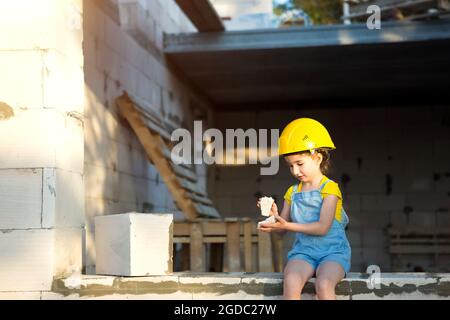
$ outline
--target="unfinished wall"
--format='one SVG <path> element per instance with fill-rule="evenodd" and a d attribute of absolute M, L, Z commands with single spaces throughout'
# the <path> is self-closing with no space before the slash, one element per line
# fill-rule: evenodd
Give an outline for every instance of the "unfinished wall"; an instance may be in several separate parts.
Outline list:
<path fill-rule="evenodd" d="M 433 270 L 433 255 L 414 255 L 391 259 L 387 247 L 387 230 L 388 226 L 399 227 L 409 225 L 423 227 L 450 227 L 450 111 L 448 106 L 397 108 L 387 106 L 382 108 L 299 109 L 294 111 L 252 112 L 223 112 L 217 114 L 219 128 L 279 128 L 280 130 L 292 120 L 301 117 L 311 117 L 320 121 L 328 128 L 337 148 L 332 154 L 334 169 L 328 176 L 339 183 L 344 197 L 344 204 L 351 221 L 347 232 L 353 251 L 352 271 L 365 271 L 367 266 L 373 264 L 379 265 L 382 271 L 413 271 L 416 266 L 428 271 Z M 261 195 L 276 196 L 279 203 L 288 187 L 296 182 L 285 165 L 280 161 L 280 172 L 274 176 L 259 176 L 259 165 L 236 167 L 217 167 L 215 177 L 215 201 L 219 209 L 224 215 L 257 218 L 259 213 L 255 205 L 257 197 Z M 449 268 L 449 255 L 441 257 L 439 263 L 441 271 Z M 292 236 L 285 245 L 287 251 L 291 244 Z"/>
<path fill-rule="evenodd" d="M 54 277 L 62 277 L 81 270 L 81 259 L 82 233 L 84 226 L 83 146 L 84 142 L 82 117 L 83 105 L 82 1 L 72 0 L 0 1 L 0 206 L 0 291 L 29 291 L 50 290 Z"/>
<path fill-rule="evenodd" d="M 220 17 L 224 19 L 224 23 L 226 27 L 226 30 L 239 30 L 250 29 L 267 28 L 272 27 L 273 1 L 271 0 L 210 0 Z"/>
<path fill-rule="evenodd" d="M 120 118 L 114 101 L 124 90 L 144 101 L 153 111 L 176 125 L 191 128 L 195 119 L 211 118 L 208 105 L 170 71 L 162 53 L 164 32 L 195 32 L 195 29 L 173 0 L 148 0 L 144 1 L 85 1 L 84 20 L 84 42 L 86 101 L 85 124 L 85 166 L 86 220 L 86 251 L 84 255 L 87 274 L 95 271 L 94 216 L 130 212 L 177 213 L 171 196 L 154 166 L 149 163 L 144 150 L 128 125 Z M 206 189 L 206 167 L 197 166 L 197 174 Z"/>

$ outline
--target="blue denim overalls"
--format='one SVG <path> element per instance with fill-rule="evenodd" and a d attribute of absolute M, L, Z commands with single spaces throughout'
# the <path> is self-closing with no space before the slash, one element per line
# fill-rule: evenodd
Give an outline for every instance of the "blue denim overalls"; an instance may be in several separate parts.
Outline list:
<path fill-rule="evenodd" d="M 342 207 L 342 223 L 335 218 L 327 234 L 323 236 L 318 236 L 301 233 L 296 233 L 296 239 L 292 248 L 288 255 L 288 260 L 295 259 L 300 259 L 310 263 L 314 270 L 324 261 L 333 261 L 339 263 L 343 268 L 346 274 L 349 272 L 351 261 L 351 249 L 345 233 L 345 227 L 349 221 L 348 216 Z M 319 221 L 320 217 L 320 212 L 323 200 L 321 195 L 321 191 L 330 180 L 328 179 L 316 190 L 298 192 L 298 185 L 294 186 L 291 198 L 291 220 L 296 223 L 306 224 Z"/>

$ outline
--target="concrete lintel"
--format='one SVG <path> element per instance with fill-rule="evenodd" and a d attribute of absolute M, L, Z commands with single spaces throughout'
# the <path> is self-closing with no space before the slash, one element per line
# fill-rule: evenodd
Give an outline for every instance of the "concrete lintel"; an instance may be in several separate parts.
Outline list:
<path fill-rule="evenodd" d="M 267 29 L 261 30 L 239 31 L 230 31 L 223 33 L 212 33 L 200 34 L 196 33 L 182 34 L 168 34 L 165 38 L 165 53 L 169 55 L 180 53 L 208 52 L 221 51 L 240 51 L 260 49 L 280 49 L 310 47 L 335 46 L 369 44 L 377 44 L 439 40 L 450 38 L 450 19 L 444 19 L 435 21 L 397 22 L 383 22 L 381 30 L 369 30 L 365 24 L 321 26 L 306 28 Z"/>

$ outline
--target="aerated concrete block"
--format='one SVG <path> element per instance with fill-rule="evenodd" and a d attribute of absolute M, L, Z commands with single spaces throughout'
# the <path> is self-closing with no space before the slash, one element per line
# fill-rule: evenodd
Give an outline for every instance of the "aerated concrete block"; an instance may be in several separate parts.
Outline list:
<path fill-rule="evenodd" d="M 148 214 L 128 213 L 115 215 L 101 216 L 95 218 L 96 265 L 96 273 L 104 275 L 133 276 L 164 275 L 172 273 L 173 223 L 173 214 Z"/>

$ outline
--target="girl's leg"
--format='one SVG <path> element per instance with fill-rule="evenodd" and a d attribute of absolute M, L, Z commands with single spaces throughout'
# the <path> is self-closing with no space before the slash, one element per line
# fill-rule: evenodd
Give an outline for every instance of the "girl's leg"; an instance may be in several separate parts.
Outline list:
<path fill-rule="evenodd" d="M 336 285 L 345 277 L 345 273 L 341 265 L 335 262 L 331 261 L 327 261 L 319 265 L 316 274 L 316 281 L 315 285 L 317 297 L 320 300 L 336 300 L 335 289 Z"/>
<path fill-rule="evenodd" d="M 288 262 L 285 268 L 284 273 L 284 288 L 283 295 L 285 300 L 301 300 L 301 292 L 303 288 L 306 283 L 314 274 L 314 269 L 310 264 L 303 260 L 293 259 Z"/>

